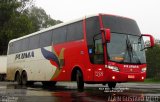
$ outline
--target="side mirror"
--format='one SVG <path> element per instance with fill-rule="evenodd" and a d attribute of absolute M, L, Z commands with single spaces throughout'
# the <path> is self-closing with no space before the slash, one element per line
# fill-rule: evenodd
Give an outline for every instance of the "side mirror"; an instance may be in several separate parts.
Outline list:
<path fill-rule="evenodd" d="M 145 36 L 149 37 L 150 41 L 150 46 L 148 47 L 153 47 L 155 45 L 154 41 L 154 37 L 152 35 L 148 34 L 142 34 L 141 37 Z"/>
<path fill-rule="evenodd" d="M 109 43 L 111 39 L 111 34 L 110 29 L 109 29 L 104 28 L 100 30 L 104 32 L 106 42 Z"/>

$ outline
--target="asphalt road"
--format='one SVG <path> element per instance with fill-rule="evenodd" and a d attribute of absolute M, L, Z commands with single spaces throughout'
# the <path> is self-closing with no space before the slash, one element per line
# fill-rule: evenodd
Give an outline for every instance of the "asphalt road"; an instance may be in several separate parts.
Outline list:
<path fill-rule="evenodd" d="M 78 91 L 76 85 L 76 83 L 70 82 L 60 82 L 54 87 L 43 87 L 41 83 L 36 83 L 32 86 L 22 86 L 18 85 L 14 82 L 0 82 L 0 102 L 160 102 L 160 84 L 153 84 L 133 83 L 123 83 L 117 84 L 117 87 L 113 90 L 109 90 L 107 86 L 103 86 L 99 84 L 85 84 L 85 89 L 82 91 Z"/>

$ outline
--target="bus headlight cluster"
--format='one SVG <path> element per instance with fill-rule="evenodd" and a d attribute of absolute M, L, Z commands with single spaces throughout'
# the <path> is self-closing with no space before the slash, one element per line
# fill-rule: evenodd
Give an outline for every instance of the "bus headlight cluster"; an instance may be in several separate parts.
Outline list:
<path fill-rule="evenodd" d="M 108 65 L 107 68 L 111 69 L 112 71 L 119 72 L 119 68 L 115 66 Z"/>
<path fill-rule="evenodd" d="M 146 72 L 146 69 L 148 68 L 145 67 L 141 69 L 141 72 Z"/>

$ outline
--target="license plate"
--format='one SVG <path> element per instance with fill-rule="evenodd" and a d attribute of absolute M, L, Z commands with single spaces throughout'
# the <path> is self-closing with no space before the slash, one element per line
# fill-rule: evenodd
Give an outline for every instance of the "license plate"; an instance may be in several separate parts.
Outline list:
<path fill-rule="evenodd" d="M 133 79 L 136 77 L 133 75 L 128 75 L 128 78 Z"/>

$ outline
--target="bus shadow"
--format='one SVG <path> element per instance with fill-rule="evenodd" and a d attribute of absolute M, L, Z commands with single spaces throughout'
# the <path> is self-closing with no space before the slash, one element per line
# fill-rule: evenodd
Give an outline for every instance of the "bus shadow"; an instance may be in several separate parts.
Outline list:
<path fill-rule="evenodd" d="M 61 85 L 49 86 L 44 86 L 40 83 L 36 84 L 38 83 L 36 83 L 32 85 L 17 85 L 19 84 L 12 82 L 14 83 L 7 84 L 6 88 L 9 89 L 26 89 L 26 90 L 31 88 L 35 89 L 39 89 L 39 88 L 43 90 L 54 91 L 68 90 L 75 90 L 76 88 L 77 87 L 74 88 Z"/>

